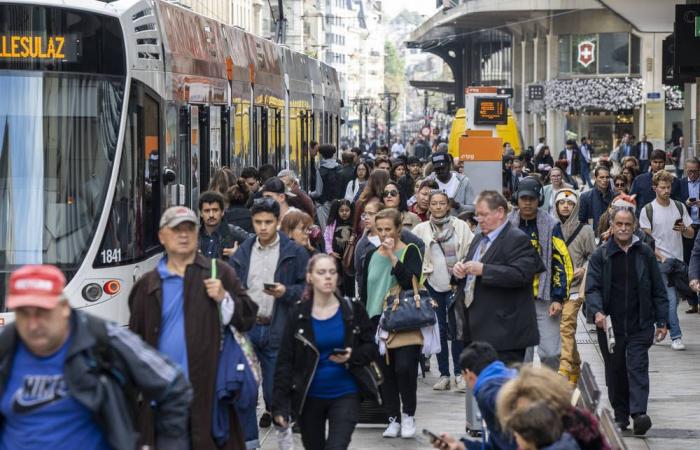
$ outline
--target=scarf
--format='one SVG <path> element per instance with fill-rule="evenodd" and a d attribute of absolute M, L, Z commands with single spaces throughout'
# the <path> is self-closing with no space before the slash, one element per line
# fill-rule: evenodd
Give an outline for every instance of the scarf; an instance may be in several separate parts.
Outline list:
<path fill-rule="evenodd" d="M 437 243 L 443 253 L 448 269 L 448 273 L 452 274 L 452 269 L 457 262 L 457 243 L 455 239 L 455 229 L 452 222 L 452 218 L 449 214 L 442 218 L 436 218 L 432 216 L 430 217 L 431 228 L 433 235 L 433 241 Z"/>

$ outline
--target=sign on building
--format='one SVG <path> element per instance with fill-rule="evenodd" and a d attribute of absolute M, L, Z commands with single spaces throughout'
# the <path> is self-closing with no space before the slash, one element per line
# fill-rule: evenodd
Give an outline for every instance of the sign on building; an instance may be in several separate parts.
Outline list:
<path fill-rule="evenodd" d="M 595 43 L 589 40 L 579 42 L 578 47 L 578 53 L 577 62 L 583 66 L 586 67 L 590 66 L 595 61 L 595 57 L 596 47 Z"/>
<path fill-rule="evenodd" d="M 529 85 L 528 88 L 528 100 L 543 100 L 544 98 L 545 90 L 543 85 Z"/>

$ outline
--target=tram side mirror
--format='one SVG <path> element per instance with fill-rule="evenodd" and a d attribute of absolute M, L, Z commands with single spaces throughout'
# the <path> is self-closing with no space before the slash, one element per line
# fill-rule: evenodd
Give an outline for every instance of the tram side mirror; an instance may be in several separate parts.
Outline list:
<path fill-rule="evenodd" d="M 176 173 L 172 170 L 168 168 L 165 168 L 163 172 L 163 181 L 165 185 L 167 185 L 173 183 L 176 179 Z"/>

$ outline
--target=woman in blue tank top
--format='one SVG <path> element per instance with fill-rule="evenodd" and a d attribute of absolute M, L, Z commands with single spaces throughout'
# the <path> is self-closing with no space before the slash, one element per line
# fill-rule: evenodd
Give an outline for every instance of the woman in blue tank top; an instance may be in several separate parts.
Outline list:
<path fill-rule="evenodd" d="M 340 297 L 337 293 L 338 277 L 336 261 L 329 254 L 318 254 L 309 261 L 307 273 L 307 289 L 302 300 L 296 304 L 290 313 L 276 366 L 273 391 L 273 416 L 277 425 L 286 428 L 291 418 L 298 418 L 304 447 L 308 450 L 347 449 L 359 415 L 359 385 L 367 385 L 355 378 L 353 369 L 365 367 L 377 358 L 377 350 L 374 342 L 372 325 L 362 304 Z M 326 437 L 326 423 L 330 432 Z"/>

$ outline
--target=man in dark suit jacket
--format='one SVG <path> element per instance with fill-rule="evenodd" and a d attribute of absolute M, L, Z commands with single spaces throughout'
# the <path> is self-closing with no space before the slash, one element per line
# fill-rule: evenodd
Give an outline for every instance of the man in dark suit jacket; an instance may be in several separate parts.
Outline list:
<path fill-rule="evenodd" d="M 649 168 L 649 164 L 652 153 L 654 149 L 652 144 L 647 141 L 646 135 L 642 135 L 640 141 L 633 148 L 632 155 L 639 160 L 640 173 L 644 173 L 648 172 Z"/>
<path fill-rule="evenodd" d="M 637 214 L 638 217 L 645 205 L 656 199 L 656 194 L 653 189 L 652 180 L 653 175 L 657 172 L 664 169 L 666 162 L 666 154 L 663 150 L 657 149 L 652 152 L 651 156 L 650 171 L 639 175 L 635 178 L 631 186 L 630 195 L 636 194 Z M 677 178 L 675 178 L 672 187 L 671 199 L 680 200 L 680 196 L 681 184 Z"/>
<path fill-rule="evenodd" d="M 537 345 L 539 337 L 533 294 L 533 281 L 536 273 L 544 272 L 545 266 L 525 233 L 511 225 L 507 220 L 507 201 L 498 191 L 483 191 L 476 200 L 476 213 L 480 220 L 481 233 L 476 235 L 464 260 L 454 266 L 453 273 L 458 282 L 455 309 L 458 320 L 462 322 L 464 328 L 457 330 L 465 344 L 474 341 L 488 342 L 497 350 L 500 360 L 506 363 L 523 362 L 527 346 Z"/>
<path fill-rule="evenodd" d="M 564 159 L 568 161 L 567 174 L 574 176 L 579 175 L 580 171 L 581 163 L 581 156 L 575 140 L 570 139 L 566 141 L 566 148 L 559 153 L 558 159 L 560 160 Z"/>

